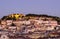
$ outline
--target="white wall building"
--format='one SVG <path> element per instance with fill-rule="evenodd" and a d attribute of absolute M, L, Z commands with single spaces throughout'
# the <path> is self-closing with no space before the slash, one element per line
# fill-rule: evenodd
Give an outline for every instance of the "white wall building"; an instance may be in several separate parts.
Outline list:
<path fill-rule="evenodd" d="M 7 20 L 6 23 L 7 21 L 7 25 L 11 25 L 13 21 L 14 20 Z"/>

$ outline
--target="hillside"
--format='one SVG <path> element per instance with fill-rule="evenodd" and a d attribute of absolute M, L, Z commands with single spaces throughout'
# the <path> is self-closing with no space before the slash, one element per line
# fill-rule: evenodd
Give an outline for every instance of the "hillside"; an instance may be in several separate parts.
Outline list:
<path fill-rule="evenodd" d="M 13 17 L 12 15 L 4 16 L 0 19 L 3 20 L 13 20 L 11 19 L 15 20 L 19 18 L 23 18 L 27 17 L 29 20 L 29 17 L 43 17 L 52 18 L 52 19 L 57 21 L 60 22 L 60 17 L 55 16 L 51 16 L 43 14 L 37 15 L 39 14 L 27 14 L 24 16 L 25 15 L 16 14 L 18 15 L 14 14 L 13 13 Z"/>

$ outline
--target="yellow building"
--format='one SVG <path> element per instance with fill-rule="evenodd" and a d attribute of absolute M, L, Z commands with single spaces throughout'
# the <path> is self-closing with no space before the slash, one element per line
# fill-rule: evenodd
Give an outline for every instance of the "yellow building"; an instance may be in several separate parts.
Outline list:
<path fill-rule="evenodd" d="M 10 16 L 8 17 L 14 18 L 15 16 L 16 19 L 26 16 L 22 14 L 11 14 L 7 16 Z"/>

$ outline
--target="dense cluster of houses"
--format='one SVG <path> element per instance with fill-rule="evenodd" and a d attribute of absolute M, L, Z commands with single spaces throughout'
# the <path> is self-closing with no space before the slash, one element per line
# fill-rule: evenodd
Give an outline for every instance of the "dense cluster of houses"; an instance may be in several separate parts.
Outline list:
<path fill-rule="evenodd" d="M 18 16 L 20 16 L 20 14 L 17 15 L 14 14 L 14 15 L 9 15 L 10 18 L 11 16 L 14 17 L 14 15 L 15 15 L 16 18 L 18 18 L 18 20 L 13 20 L 12 18 L 11 20 L 1 20 L 1 23 L 0 23 L 0 30 L 12 31 L 13 33 L 16 33 L 16 32 L 21 32 L 21 33 L 31 33 L 32 32 L 32 33 L 35 33 L 35 32 L 40 32 L 40 31 L 51 31 L 56 29 L 56 26 L 60 26 L 56 20 L 53 20 L 53 18 L 48 18 L 48 17 L 30 17 L 30 19 L 27 20 L 26 19 L 21 18 L 22 16 L 20 18 Z M 25 16 L 25 15 L 24 16 Z M 16 17 L 17 16 L 17 17 Z M 57 29 L 58 29 L 58 28 Z"/>
<path fill-rule="evenodd" d="M 47 17 L 34 17 L 34 19 L 32 18 L 28 20 L 23 20 L 23 18 L 19 18 L 20 20 L 2 20 L 0 25 L 0 29 L 4 30 L 15 29 L 15 30 L 20 31 L 23 28 L 27 29 L 26 32 L 32 31 L 32 32 L 36 30 L 54 30 L 54 29 L 56 26 L 59 26 L 58 23 L 56 20 L 52 20 L 52 18 L 47 18 Z M 43 20 L 43 19 L 48 19 L 48 20 Z M 16 15 L 18 17 L 18 15 Z M 31 27 L 29 28 L 29 27 Z M 31 28 L 31 29 L 30 29 Z"/>

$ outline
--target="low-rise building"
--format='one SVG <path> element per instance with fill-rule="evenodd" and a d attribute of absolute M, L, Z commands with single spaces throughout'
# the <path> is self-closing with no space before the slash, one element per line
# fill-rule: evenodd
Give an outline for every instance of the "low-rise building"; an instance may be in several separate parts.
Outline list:
<path fill-rule="evenodd" d="M 14 20 L 6 20 L 7 25 L 11 25 L 13 21 Z"/>

